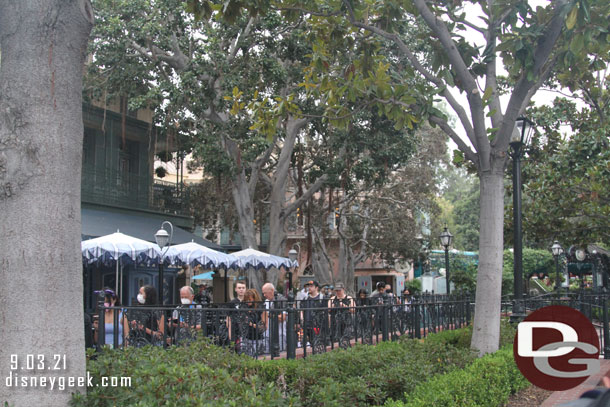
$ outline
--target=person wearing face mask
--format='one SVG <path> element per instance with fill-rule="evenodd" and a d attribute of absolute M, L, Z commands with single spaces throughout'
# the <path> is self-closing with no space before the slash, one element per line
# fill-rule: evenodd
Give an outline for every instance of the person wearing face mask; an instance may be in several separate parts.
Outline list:
<path fill-rule="evenodd" d="M 175 344 L 187 342 L 194 339 L 196 331 L 201 330 L 201 325 L 202 313 L 195 309 L 201 309 L 202 305 L 194 303 L 194 292 L 191 286 L 184 286 L 179 290 L 180 295 L 181 305 L 176 308 L 173 312 L 172 319 L 170 325 L 173 331 L 174 341 Z"/>
<path fill-rule="evenodd" d="M 162 343 L 165 331 L 165 317 L 160 311 L 154 310 L 135 309 L 129 311 L 133 317 L 129 318 L 131 326 L 129 338 L 130 345 L 137 346 L 143 346 L 147 344 L 153 344 L 157 345 Z M 137 296 L 138 303 L 143 306 L 153 306 L 157 305 L 157 292 L 155 288 L 149 285 L 146 285 L 141 287 Z"/>
<path fill-rule="evenodd" d="M 111 308 L 120 306 L 120 301 L 114 291 L 108 288 L 104 288 L 103 290 L 95 291 L 96 294 L 105 293 L 104 307 L 106 308 L 104 314 L 104 345 L 112 347 L 114 346 L 114 336 L 115 326 L 114 322 L 115 318 L 115 312 L 118 312 L 118 321 L 117 325 L 118 331 L 118 346 L 122 346 L 125 338 L 129 332 L 129 326 L 122 310 Z M 98 343 L 98 321 L 94 321 L 94 341 Z"/>

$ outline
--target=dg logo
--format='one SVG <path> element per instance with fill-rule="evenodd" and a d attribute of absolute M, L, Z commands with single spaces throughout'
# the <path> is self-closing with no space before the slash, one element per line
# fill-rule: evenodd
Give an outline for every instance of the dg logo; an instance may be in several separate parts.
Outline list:
<path fill-rule="evenodd" d="M 563 391 L 577 386 L 583 382 L 591 375 L 598 372 L 600 368 L 599 356 L 600 348 L 599 338 L 595 328 L 589 320 L 580 312 L 572 308 L 564 306 L 547 306 L 534 312 L 518 325 L 513 346 L 514 357 L 517 365 L 522 374 L 533 384 L 544 389 L 554 391 Z"/>

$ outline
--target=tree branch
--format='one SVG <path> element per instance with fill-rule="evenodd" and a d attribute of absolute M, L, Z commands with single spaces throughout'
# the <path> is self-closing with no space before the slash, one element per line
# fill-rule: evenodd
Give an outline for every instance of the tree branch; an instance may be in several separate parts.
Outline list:
<path fill-rule="evenodd" d="M 477 168 L 480 168 L 480 162 L 479 164 L 478 154 L 473 151 L 465 143 L 460 137 L 449 125 L 446 121 L 436 116 L 432 116 L 428 119 L 432 122 L 438 125 L 445 133 L 449 135 L 452 140 L 456 143 L 458 147 L 465 155 L 467 159 L 474 163 Z"/>
<path fill-rule="evenodd" d="M 422 17 L 428 26 L 435 34 L 441 43 L 446 54 L 461 83 L 461 88 L 466 92 L 469 103 L 472 122 L 476 141 L 473 145 L 483 158 L 489 157 L 489 142 L 487 138 L 483 104 L 476 81 L 470 73 L 452 38 L 450 33 L 445 23 L 434 15 L 426 4 L 425 0 L 414 0 L 414 4 Z M 479 164 L 484 171 L 489 168 L 490 163 L 486 159 Z"/>
<path fill-rule="evenodd" d="M 554 3 L 555 11 L 553 16 L 543 35 L 538 41 L 534 55 L 534 60 L 533 73 L 539 80 L 546 72 L 552 68 L 552 64 L 547 64 L 546 69 L 544 66 L 554 48 L 563 28 L 564 23 L 563 10 L 568 4 L 568 0 L 556 0 Z M 518 116 L 523 112 L 533 94 L 529 92 L 536 82 L 528 80 L 528 72 L 522 72 L 521 76 L 514 88 L 505 113 L 505 119 L 498 133 L 497 142 L 499 148 L 502 149 L 508 148 L 508 141 L 513 130 L 513 125 Z M 541 72 L 543 68 L 546 70 Z"/>
<path fill-rule="evenodd" d="M 440 87 L 444 86 L 444 82 L 426 69 L 419 61 L 408 47 L 397 34 L 391 33 L 377 27 L 362 23 L 356 20 L 353 8 L 348 0 L 343 0 L 343 3 L 348 11 L 347 17 L 351 24 L 357 27 L 376 34 L 382 37 L 392 41 L 397 45 L 400 52 L 408 59 L 412 66 L 430 82 Z"/>

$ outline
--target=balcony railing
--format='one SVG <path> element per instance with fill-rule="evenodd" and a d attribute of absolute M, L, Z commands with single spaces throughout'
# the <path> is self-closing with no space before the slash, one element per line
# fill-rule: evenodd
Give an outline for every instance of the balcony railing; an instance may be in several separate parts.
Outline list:
<path fill-rule="evenodd" d="M 182 215 L 189 215 L 189 189 L 174 183 L 154 180 L 151 175 L 139 175 L 109 170 L 98 171 L 93 169 L 83 168 L 82 172 L 81 191 L 83 201 L 139 209 L 149 210 Z"/>

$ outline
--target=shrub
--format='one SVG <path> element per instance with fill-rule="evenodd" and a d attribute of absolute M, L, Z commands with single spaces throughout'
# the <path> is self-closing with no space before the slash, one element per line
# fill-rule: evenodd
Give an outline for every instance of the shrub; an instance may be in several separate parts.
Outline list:
<path fill-rule="evenodd" d="M 529 383 L 520 373 L 514 361 L 511 346 L 506 346 L 496 353 L 484 356 L 465 368 L 458 370 L 454 370 L 446 374 L 437 376 L 425 383 L 419 384 L 413 392 L 404 394 L 406 401 L 396 401 L 390 400 L 386 402 L 385 407 L 422 407 L 426 406 L 447 407 L 463 406 L 474 407 L 493 407 L 504 405 L 510 395 L 529 386 Z"/>
<path fill-rule="evenodd" d="M 89 406 L 202 406 L 324 406 L 345 405 L 356 406 L 381 405 L 389 398 L 399 399 L 406 392 L 411 392 L 421 383 L 436 375 L 465 367 L 476 358 L 468 347 L 460 348 L 441 341 L 423 341 L 413 340 L 381 343 L 374 346 L 358 345 L 346 350 L 339 350 L 298 360 L 281 360 L 263 361 L 236 354 L 226 349 L 214 346 L 202 339 L 188 346 L 165 349 L 151 347 L 105 350 L 94 360 L 88 361 L 88 370 L 98 383 L 101 376 L 120 376 L 133 378 L 131 388 L 90 387 L 87 395 L 75 395 L 72 402 L 74 407 Z"/>
<path fill-rule="evenodd" d="M 437 332 L 426 337 L 426 342 L 430 344 L 435 343 L 442 345 L 451 345 L 460 348 L 470 348 L 470 346 L 472 335 L 472 326 L 470 325 L 462 329 Z M 506 319 L 502 319 L 500 326 L 500 348 L 513 343 L 516 330 L 514 326 Z"/>

